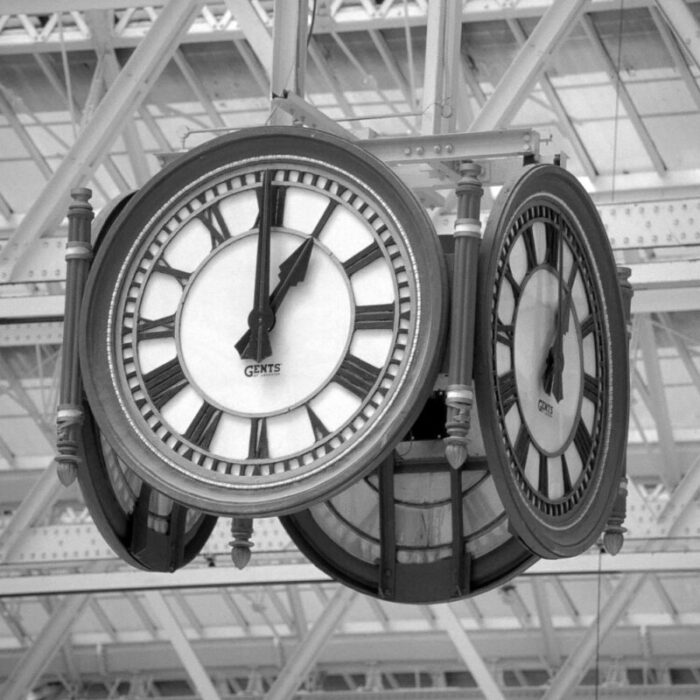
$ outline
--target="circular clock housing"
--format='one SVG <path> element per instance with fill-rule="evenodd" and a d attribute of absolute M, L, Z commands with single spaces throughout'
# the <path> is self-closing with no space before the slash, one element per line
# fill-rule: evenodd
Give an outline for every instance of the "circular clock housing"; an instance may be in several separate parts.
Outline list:
<path fill-rule="evenodd" d="M 572 556 L 588 548 L 603 531 L 624 472 L 629 396 L 626 325 L 612 251 L 593 202 L 573 176 L 557 166 L 537 165 L 523 170 L 500 194 L 488 221 L 480 255 L 476 371 L 477 403 L 493 477 L 510 518 L 511 528 L 535 554 L 546 557 Z"/>
<path fill-rule="evenodd" d="M 84 305 L 81 359 L 87 394 L 99 424 L 116 451 L 137 465 L 142 478 L 177 500 L 216 514 L 274 515 L 295 510 L 336 491 L 374 467 L 402 437 L 431 391 L 444 337 L 444 271 L 438 240 L 425 213 L 412 194 L 387 167 L 358 147 L 326 134 L 306 129 L 269 127 L 238 132 L 215 140 L 183 156 L 145 186 L 127 205 L 102 245 L 91 272 Z"/>

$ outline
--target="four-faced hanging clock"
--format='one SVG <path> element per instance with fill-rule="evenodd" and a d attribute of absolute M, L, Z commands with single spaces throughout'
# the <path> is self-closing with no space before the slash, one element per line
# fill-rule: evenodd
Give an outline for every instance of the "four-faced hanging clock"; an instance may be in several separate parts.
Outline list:
<path fill-rule="evenodd" d="M 525 169 L 501 192 L 488 221 L 480 257 L 475 383 L 479 414 L 492 474 L 509 516 L 511 529 L 531 550 L 544 557 L 572 556 L 588 548 L 602 531 L 623 477 L 629 397 L 626 325 L 611 248 L 593 202 L 573 176 L 557 166 L 537 165 Z"/>
<path fill-rule="evenodd" d="M 151 486 L 178 501 L 211 513 L 265 516 L 291 512 L 333 494 L 375 467 L 407 431 L 432 389 L 444 339 L 446 300 L 442 253 L 428 217 L 409 189 L 383 164 L 360 148 L 328 134 L 306 129 L 265 127 L 238 132 L 212 141 L 178 159 L 131 198 L 103 241 L 90 272 L 81 318 L 81 369 L 89 402 L 106 442 Z"/>

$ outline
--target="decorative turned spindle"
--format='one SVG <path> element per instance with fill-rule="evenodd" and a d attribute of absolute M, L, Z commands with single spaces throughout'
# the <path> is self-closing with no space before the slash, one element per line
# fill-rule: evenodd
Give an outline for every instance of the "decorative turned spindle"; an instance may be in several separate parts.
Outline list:
<path fill-rule="evenodd" d="M 628 490 L 627 486 L 628 482 L 626 474 L 626 459 L 621 468 L 622 474 L 617 493 L 610 516 L 606 524 L 603 536 L 603 545 L 608 554 L 615 555 L 620 551 L 624 542 L 624 534 L 627 530 L 623 525 L 626 515 L 626 503 Z M 631 303 L 633 291 L 629 278 L 631 274 L 631 269 L 626 267 L 617 267 L 617 274 L 627 329 L 628 353 L 631 334 Z"/>
<path fill-rule="evenodd" d="M 473 399 L 472 379 L 476 301 L 477 262 L 481 238 L 480 203 L 483 190 L 479 177 L 481 166 L 472 162 L 461 163 L 460 171 L 462 176 L 457 185 L 457 217 L 454 230 L 455 244 L 450 325 L 448 383 L 445 398 L 447 410 L 445 448 L 446 459 L 452 468 L 459 469 L 467 459 L 467 443 Z"/>
<path fill-rule="evenodd" d="M 59 479 L 65 486 L 71 485 L 77 475 L 79 433 L 83 418 L 81 399 L 82 389 L 78 358 L 79 315 L 85 285 L 92 257 L 91 235 L 92 207 L 89 201 L 92 194 L 89 188 L 77 188 L 71 191 L 72 200 L 68 210 L 68 238 L 66 246 L 66 286 L 61 375 L 57 416 L 57 471 Z"/>

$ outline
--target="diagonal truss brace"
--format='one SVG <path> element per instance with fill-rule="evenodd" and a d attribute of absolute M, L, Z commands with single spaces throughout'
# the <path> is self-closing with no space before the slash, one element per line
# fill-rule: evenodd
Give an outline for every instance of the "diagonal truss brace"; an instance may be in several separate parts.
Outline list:
<path fill-rule="evenodd" d="M 321 616 L 309 630 L 289 658 L 286 664 L 269 690 L 266 700 L 286 700 L 294 696 L 295 692 L 304 678 L 310 670 L 322 649 L 337 628 L 346 612 L 355 598 L 357 592 L 345 586 L 339 586 L 332 598 L 325 608 Z"/>
<path fill-rule="evenodd" d="M 26 700 L 29 691 L 54 656 L 59 651 L 73 624 L 91 597 L 87 593 L 78 595 L 66 596 L 34 641 L 32 646 L 13 669 L 0 691 L 0 696 L 5 700 Z"/>
<path fill-rule="evenodd" d="M 558 0 L 545 12 L 497 85 L 493 93 L 469 127 L 469 131 L 484 131 L 493 130 L 507 125 L 520 107 L 533 85 L 539 78 L 545 62 L 569 33 L 583 13 L 588 0 Z"/>
<path fill-rule="evenodd" d="M 70 189 L 86 179 L 94 171 L 117 134 L 127 115 L 139 105 L 167 63 L 202 4 L 202 0 L 171 0 L 161 11 L 146 39 L 142 40 L 96 109 L 94 115 L 50 179 L 37 199 L 42 204 L 30 210 L 0 254 L 0 282 L 11 281 L 14 268 L 30 249 L 32 242 L 48 231 L 58 226 L 66 209 Z"/>
<path fill-rule="evenodd" d="M 194 651 L 177 619 L 165 599 L 162 593 L 155 591 L 145 592 L 149 611 L 153 614 L 160 624 L 182 663 L 193 683 L 198 696 L 202 700 L 220 700 L 220 696 L 206 670 Z"/>
<path fill-rule="evenodd" d="M 697 66 L 700 67 L 700 25 L 691 11 L 686 2 L 675 0 L 656 0 L 657 5 L 665 17 L 671 27 L 679 38 L 681 43 L 687 50 L 692 57 Z"/>
<path fill-rule="evenodd" d="M 431 611 L 435 616 L 439 624 L 447 633 L 465 664 L 485 696 L 491 700 L 505 700 L 503 693 L 478 652 L 451 606 L 447 603 L 444 604 L 434 604 L 429 606 Z"/>
<path fill-rule="evenodd" d="M 574 690 L 594 657 L 596 650 L 626 610 L 646 580 L 647 572 L 637 572 L 623 577 L 596 618 L 580 639 L 579 643 L 554 678 L 543 700 L 561 700 L 572 697 Z M 700 489 L 700 469 L 695 464 L 675 489 L 659 521 L 664 529 L 663 536 L 652 543 L 649 553 L 663 551 L 667 542 L 683 532 L 687 525 L 685 517 L 695 501 L 695 497 Z"/>

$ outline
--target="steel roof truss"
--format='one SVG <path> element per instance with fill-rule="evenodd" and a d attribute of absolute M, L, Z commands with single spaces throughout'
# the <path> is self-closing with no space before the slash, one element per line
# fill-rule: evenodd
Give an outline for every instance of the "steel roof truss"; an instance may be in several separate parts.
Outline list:
<path fill-rule="evenodd" d="M 120 594 L 124 595 L 130 604 L 146 630 L 151 636 L 154 641 L 158 638 L 158 629 L 144 607 L 144 605 L 139 596 L 131 592 L 125 591 Z"/>
<path fill-rule="evenodd" d="M 261 63 L 268 76 L 273 76 L 273 43 L 268 26 L 250 0 L 226 0 L 226 5 L 232 13 L 252 49 Z"/>
<path fill-rule="evenodd" d="M 194 94 L 196 98 L 202 105 L 214 128 L 222 128 L 226 126 L 223 120 L 203 86 L 202 82 L 197 76 L 193 68 L 188 61 L 182 49 L 178 48 L 174 53 L 173 58 L 175 63 L 184 77 L 185 81 Z"/>
<path fill-rule="evenodd" d="M 115 82 L 97 107 L 94 117 L 80 135 L 41 193 L 42 207 L 35 207 L 29 211 L 0 255 L 0 281 L 10 280 L 15 265 L 26 252 L 32 241 L 59 224 L 65 211 L 68 191 L 75 183 L 82 181 L 93 172 L 105 154 L 125 116 L 136 108 L 177 47 L 180 38 L 190 24 L 201 3 L 195 0 L 171 0 L 158 16 L 148 37 L 139 44 Z"/>
<path fill-rule="evenodd" d="M 621 578 L 615 589 L 584 634 L 576 648 L 564 663 L 552 682 L 543 700 L 550 700 L 569 697 L 585 672 L 599 646 L 626 610 L 644 583 L 648 574 L 643 572 L 639 572 L 625 575 Z M 653 541 L 648 547 L 648 552 L 662 551 L 667 548 L 669 540 L 682 533 L 686 527 L 685 518 L 689 512 L 700 487 L 700 469 L 695 468 L 688 472 L 671 496 L 664 512 L 659 520 L 665 527 L 665 537 Z"/>
<path fill-rule="evenodd" d="M 356 595 L 356 591 L 344 586 L 336 586 L 334 594 L 323 611 L 290 656 L 286 664 L 277 677 L 267 695 L 265 700 L 286 700 L 294 695 L 296 690 L 312 668 L 324 646 L 339 627 L 344 616 L 354 600 Z"/>
<path fill-rule="evenodd" d="M 508 125 L 530 91 L 547 59 L 557 48 L 581 16 L 587 4 L 587 0 L 560 0 L 551 5 L 544 13 L 527 40 L 504 73 L 490 97 L 470 126 L 470 131 L 487 131 Z"/>
<path fill-rule="evenodd" d="M 90 11 L 85 14 L 87 23 L 92 33 L 95 44 L 95 50 L 99 60 L 98 67 L 102 64 L 105 84 L 108 89 L 113 85 L 119 75 L 121 68 L 112 44 L 110 28 L 114 22 L 110 22 L 112 13 L 107 11 Z M 142 185 L 149 179 L 151 174 L 132 114 L 125 118 L 122 131 L 128 157 L 138 186 Z"/>
<path fill-rule="evenodd" d="M 0 690 L 0 696 L 5 700 L 25 700 L 28 690 L 32 688 L 49 662 L 63 645 L 71 630 L 73 623 L 83 610 L 89 599 L 89 594 L 78 594 L 64 597 L 59 605 L 31 646 L 22 657 L 20 661 L 14 668 Z"/>
<path fill-rule="evenodd" d="M 543 644 L 544 657 L 551 673 L 560 667 L 561 661 L 561 656 L 552 620 L 552 616 L 551 609 L 545 588 L 547 582 L 537 578 L 533 578 L 531 582 Z"/>
<path fill-rule="evenodd" d="M 16 510 L 8 524 L 0 534 L 0 563 L 6 561 L 28 533 L 30 527 L 38 516 L 49 508 L 56 498 L 61 488 L 57 473 L 57 463 L 53 460 L 50 465 L 42 475 L 37 479 Z"/>
<path fill-rule="evenodd" d="M 638 314 L 634 319 L 639 329 L 639 339 L 646 379 L 648 392 L 653 399 L 649 401 L 648 405 L 656 424 L 658 437 L 663 456 L 662 477 L 670 487 L 675 486 L 680 479 L 680 469 L 669 412 L 665 388 L 659 360 L 653 322 L 651 314 Z"/>
<path fill-rule="evenodd" d="M 650 7 L 649 10 L 657 30 L 679 74 L 697 107 L 700 108 L 700 89 L 689 67 L 685 57 L 686 55 L 675 34 L 662 15 L 656 7 Z"/>
<path fill-rule="evenodd" d="M 624 83 L 617 67 L 610 56 L 599 35 L 590 16 L 585 15 L 582 19 L 582 25 L 589 40 L 604 64 L 604 68 L 613 83 L 617 99 L 621 102 L 630 121 L 648 156 L 657 174 L 662 175 L 666 172 L 667 168 L 637 109 L 631 96 Z"/>
<path fill-rule="evenodd" d="M 453 643 L 457 652 L 467 668 L 474 678 L 486 697 L 493 700 L 505 700 L 505 696 L 480 655 L 450 604 L 449 603 L 430 605 L 431 610 L 437 619 L 440 626 L 448 635 Z"/>
<path fill-rule="evenodd" d="M 656 4 L 664 15 L 667 21 L 680 40 L 681 45 L 685 47 L 698 67 L 700 68 L 700 26 L 694 16 L 687 4 L 683 1 L 673 0 L 656 0 Z"/>
<path fill-rule="evenodd" d="M 166 637 L 172 645 L 191 679 L 195 689 L 202 700 L 220 700 L 222 699 L 202 663 L 195 653 L 193 648 L 162 593 L 155 591 L 149 591 L 144 594 L 150 610 L 154 615 L 163 629 Z"/>
<path fill-rule="evenodd" d="M 558 126 L 571 145 L 585 173 L 589 178 L 594 179 L 599 173 L 571 118 L 566 111 L 552 82 L 547 71 L 543 70 L 539 79 L 540 86 L 557 120 Z M 510 18 L 507 22 L 520 47 L 526 42 L 527 38 L 518 21 Z"/>
<path fill-rule="evenodd" d="M 43 177 L 47 179 L 51 176 L 52 171 L 47 161 L 29 134 L 26 128 L 14 111 L 10 102 L 7 98 L 4 92 L 0 89 L 0 110 L 7 120 L 9 125 L 12 129 L 38 168 Z M 11 212 L 3 212 L 8 219 Z"/>

